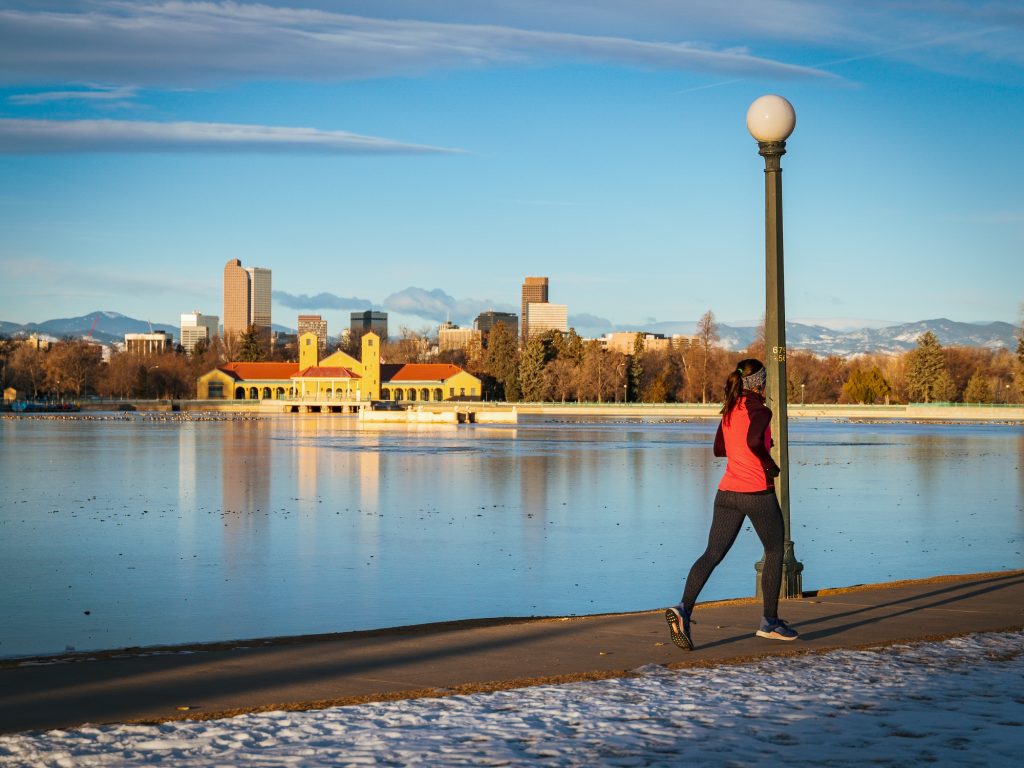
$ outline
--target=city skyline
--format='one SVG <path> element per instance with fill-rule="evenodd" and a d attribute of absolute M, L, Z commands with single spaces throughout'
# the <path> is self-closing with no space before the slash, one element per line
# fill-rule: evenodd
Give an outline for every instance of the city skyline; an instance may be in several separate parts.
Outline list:
<path fill-rule="evenodd" d="M 607 2 L 434 4 L 402 1 L 220 3 L 13 2 L 0 10 L 0 320 L 25 323 L 107 309 L 172 325 L 183 311 L 221 312 L 220 266 L 233 257 L 274 270 L 273 318 L 319 313 L 333 328 L 346 327 L 351 312 L 384 309 L 395 328 L 468 321 L 485 309 L 516 312 L 523 275 L 547 274 L 573 325 L 592 335 L 622 327 L 693 321 L 709 308 L 727 324 L 755 324 L 764 310 L 763 164 L 743 121 L 751 100 L 766 92 L 782 93 L 795 105 L 798 124 L 783 158 L 788 319 L 845 327 L 944 318 L 1018 323 L 1024 278 L 1024 151 L 1016 137 L 1024 117 L 1024 21 L 1013 4 L 921 3 L 911 9 L 810 2 L 705 3 Z"/>

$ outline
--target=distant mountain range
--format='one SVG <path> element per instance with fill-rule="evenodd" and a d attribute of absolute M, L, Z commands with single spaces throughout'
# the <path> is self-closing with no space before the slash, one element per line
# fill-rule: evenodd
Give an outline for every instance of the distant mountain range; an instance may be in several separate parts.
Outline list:
<path fill-rule="evenodd" d="M 932 331 L 943 346 L 1017 349 L 1016 327 L 1006 322 L 970 323 L 953 321 L 946 318 L 939 318 L 876 328 L 863 328 L 838 330 L 822 326 L 788 322 L 786 327 L 787 345 L 790 350 L 807 350 L 821 356 L 835 355 L 845 357 L 868 353 L 900 353 L 915 347 L 920 336 L 927 331 Z M 733 326 L 718 324 L 721 345 L 730 350 L 741 350 L 750 345 L 757 336 L 758 328 L 751 326 Z M 645 330 L 667 334 L 695 334 L 696 322 L 678 323 L 654 323 Z"/>
<path fill-rule="evenodd" d="M 9 336 L 27 336 L 33 334 L 57 340 L 67 337 L 79 338 L 88 335 L 92 328 L 92 338 L 107 344 L 123 343 L 125 333 L 146 333 L 151 331 L 165 331 L 178 340 L 180 335 L 180 329 L 174 326 L 131 318 L 112 311 L 95 311 L 79 317 L 54 319 L 38 323 L 19 324 L 0 320 L 0 333 Z M 295 333 L 295 331 L 282 326 L 272 325 L 274 331 Z"/>
<path fill-rule="evenodd" d="M 944 346 L 1017 349 L 1016 327 L 1006 322 L 968 323 L 940 318 L 877 328 L 836 330 L 822 326 L 787 322 L 787 345 L 792 350 L 803 349 L 822 356 L 833 355 L 847 357 L 870 352 L 897 353 L 914 348 L 918 338 L 926 331 L 932 331 Z M 180 330 L 172 326 L 139 320 L 110 311 L 95 311 L 79 317 L 49 320 L 41 323 L 20 324 L 0 321 L 0 334 L 11 336 L 41 335 L 56 339 L 86 336 L 93 327 L 92 338 L 105 343 L 123 342 L 124 333 L 143 333 L 151 329 L 165 331 L 177 338 Z M 757 336 L 757 327 L 718 324 L 721 345 L 731 350 L 741 350 L 750 345 Z M 696 322 L 661 322 L 648 325 L 643 330 L 667 335 L 695 333 Z M 273 330 L 293 334 L 295 329 L 274 325 Z M 634 327 L 621 330 L 640 330 Z"/>

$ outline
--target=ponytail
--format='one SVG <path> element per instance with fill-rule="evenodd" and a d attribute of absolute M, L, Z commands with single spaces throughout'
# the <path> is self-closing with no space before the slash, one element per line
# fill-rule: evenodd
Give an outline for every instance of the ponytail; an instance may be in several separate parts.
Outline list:
<path fill-rule="evenodd" d="M 731 413 L 741 399 L 744 388 L 744 378 L 754 375 L 764 370 L 764 365 L 757 359 L 744 359 L 739 362 L 736 367 L 728 376 L 724 388 L 725 398 L 723 406 L 720 412 L 725 423 L 729 423 Z"/>

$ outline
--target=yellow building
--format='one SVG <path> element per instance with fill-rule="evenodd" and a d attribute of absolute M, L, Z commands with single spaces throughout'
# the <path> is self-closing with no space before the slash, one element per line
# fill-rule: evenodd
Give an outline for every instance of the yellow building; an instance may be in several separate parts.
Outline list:
<path fill-rule="evenodd" d="M 227 363 L 199 377 L 197 384 L 197 399 L 258 400 L 272 399 L 291 400 L 333 400 L 350 401 L 389 400 L 400 402 L 420 402 L 482 399 L 482 384 L 478 378 L 452 364 L 381 364 L 380 338 L 371 332 L 362 336 L 361 360 L 338 350 L 320 360 L 317 334 L 304 332 L 299 338 L 299 363 Z"/>
<path fill-rule="evenodd" d="M 385 382 L 382 386 L 380 399 L 400 402 L 480 400 L 482 395 L 482 384 L 479 379 L 453 364 L 417 364 L 383 365 L 382 372 Z"/>

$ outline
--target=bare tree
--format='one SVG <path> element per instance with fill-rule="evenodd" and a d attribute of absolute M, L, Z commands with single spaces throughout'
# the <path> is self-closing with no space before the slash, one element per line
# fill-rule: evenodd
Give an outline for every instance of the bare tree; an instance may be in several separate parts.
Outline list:
<path fill-rule="evenodd" d="M 708 375 L 708 367 L 712 348 L 720 339 L 713 312 L 709 309 L 697 322 L 697 333 L 698 341 L 702 354 L 701 383 L 701 403 L 707 403 Z"/>
<path fill-rule="evenodd" d="M 558 357 L 548 363 L 545 370 L 552 397 L 564 403 L 578 391 L 579 369 L 568 357 Z"/>
<path fill-rule="evenodd" d="M 48 389 L 58 395 L 67 393 L 80 397 L 93 386 L 98 373 L 102 355 L 102 351 L 99 346 L 82 341 L 65 341 L 52 346 L 45 360 L 46 382 Z"/>
<path fill-rule="evenodd" d="M 22 343 L 14 349 L 9 359 L 9 378 L 16 388 L 25 392 L 30 392 L 33 398 L 38 397 L 39 393 L 43 388 L 46 378 L 46 352 L 28 343 Z"/>

